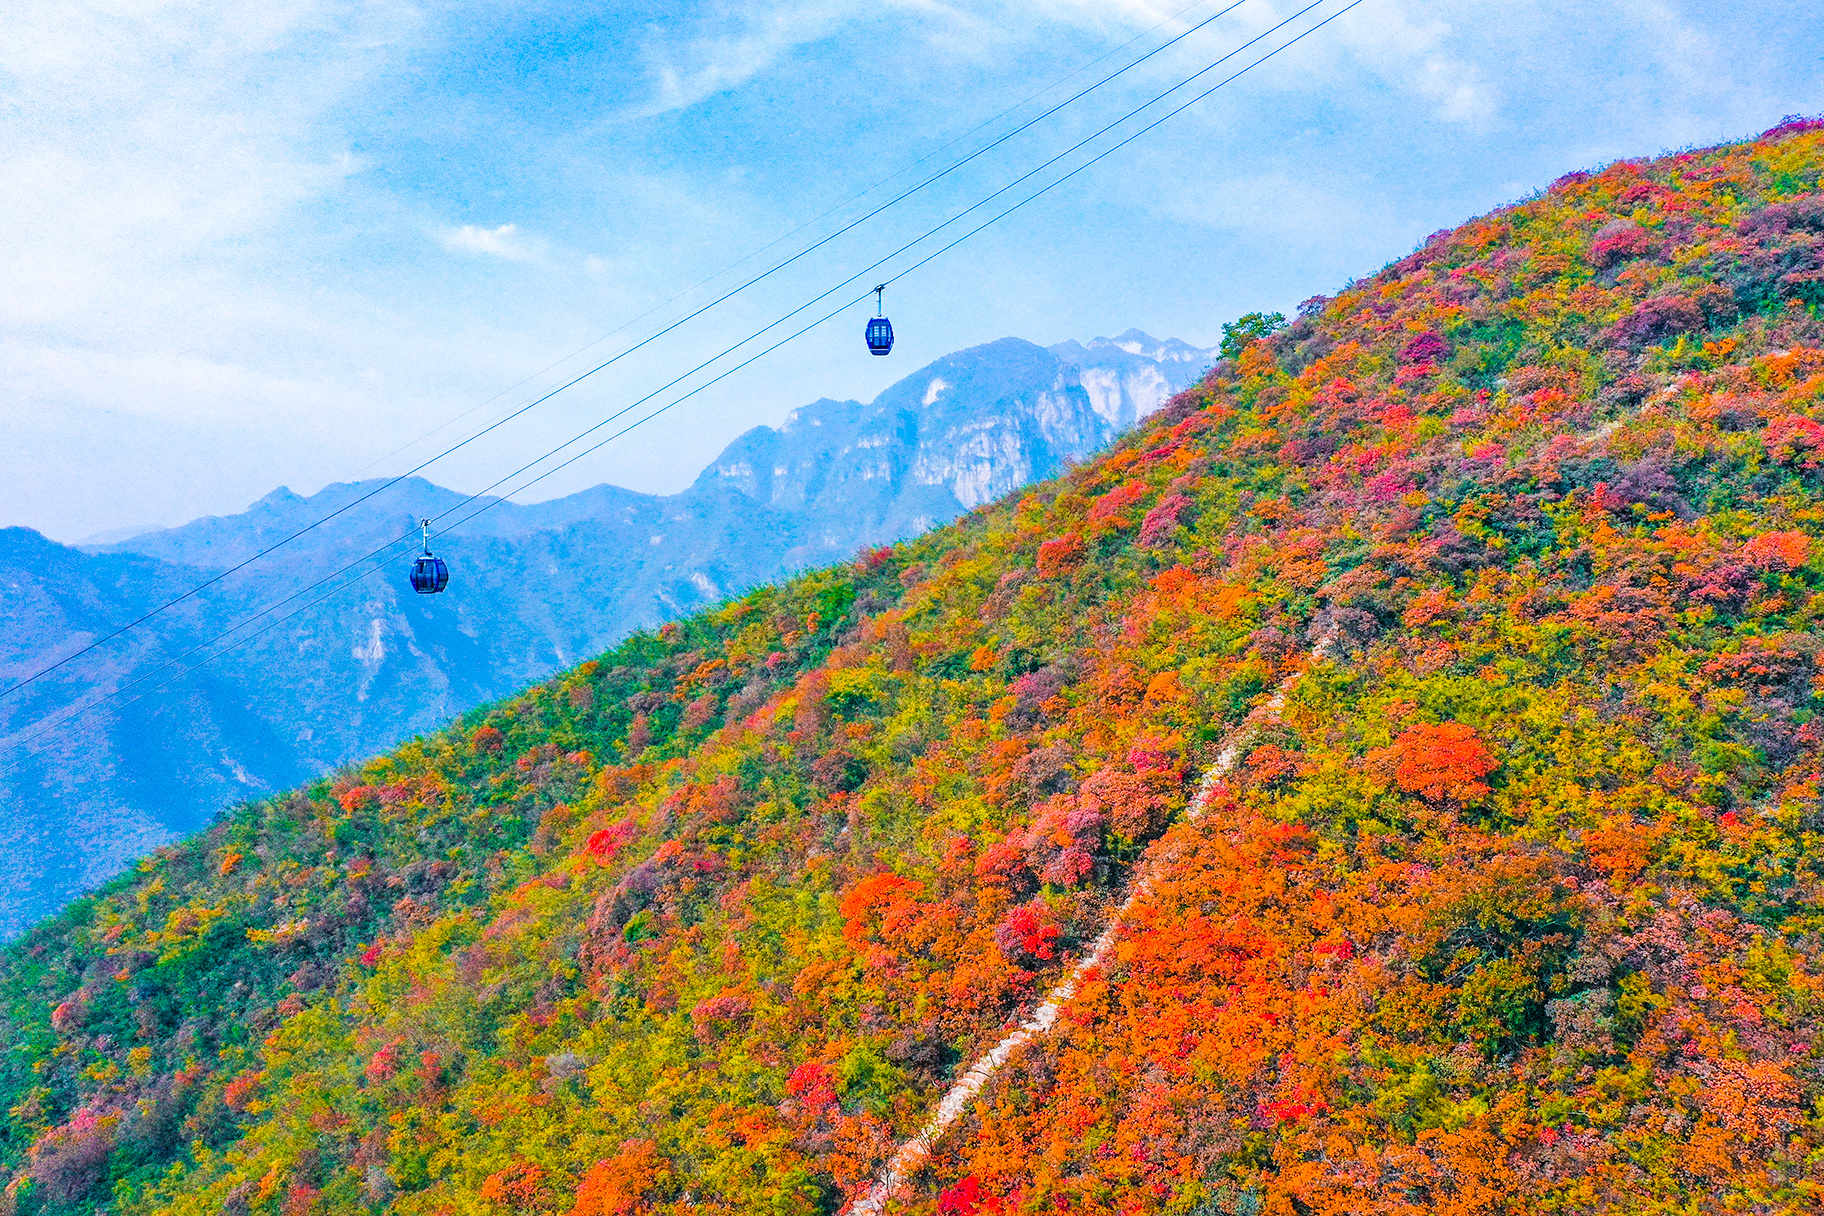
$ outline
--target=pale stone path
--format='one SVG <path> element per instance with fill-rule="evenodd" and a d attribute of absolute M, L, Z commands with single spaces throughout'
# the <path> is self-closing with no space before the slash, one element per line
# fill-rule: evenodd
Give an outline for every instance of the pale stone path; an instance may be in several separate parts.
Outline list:
<path fill-rule="evenodd" d="M 1046 1035 L 1092 968 L 1103 968 L 1112 953 L 1122 922 L 1129 910 L 1151 893 L 1157 862 L 1149 858 L 1138 868 L 1129 894 L 1087 953 L 1047 995 L 1028 1018 L 974 1062 L 948 1090 L 923 1128 L 898 1148 L 868 1191 L 843 1209 L 845 1216 L 882 1216 L 889 1200 L 929 1155 L 931 1149 L 1014 1054 L 1034 1038 Z M 1227 744 L 1203 776 L 1185 814 L 1193 822 L 1203 814 L 1216 783 L 1232 769 L 1247 738 L 1262 725 L 1278 720 L 1285 694 L 1300 673 L 1296 671 L 1284 679 L 1269 700 L 1254 710 L 1231 734 Z M 1326 656 L 1334 639 L 1326 635 L 1313 647 L 1315 656 Z"/>

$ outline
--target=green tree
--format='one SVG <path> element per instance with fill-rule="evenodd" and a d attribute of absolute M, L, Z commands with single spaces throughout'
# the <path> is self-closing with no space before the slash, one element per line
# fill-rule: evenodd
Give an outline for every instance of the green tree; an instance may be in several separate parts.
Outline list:
<path fill-rule="evenodd" d="M 1220 346 L 1220 353 L 1223 358 L 1230 359 L 1238 357 L 1251 341 L 1269 336 L 1287 326 L 1287 320 L 1283 313 L 1275 312 L 1271 313 L 1251 312 L 1233 322 L 1222 325 L 1223 337 Z"/>

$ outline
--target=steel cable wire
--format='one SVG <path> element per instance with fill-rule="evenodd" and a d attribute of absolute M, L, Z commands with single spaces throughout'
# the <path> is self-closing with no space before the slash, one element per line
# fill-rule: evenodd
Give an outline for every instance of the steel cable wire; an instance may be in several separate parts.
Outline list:
<path fill-rule="evenodd" d="M 1219 58 L 1183 80 L 1165 90 L 1101 128 L 1096 132 L 1052 157 L 1042 164 L 1006 184 L 965 209 L 951 216 L 933 227 L 914 238 L 894 251 L 852 275 L 847 279 L 778 318 L 774 321 L 728 347 L 715 355 L 703 361 L 659 388 L 636 400 L 614 413 L 611 414 L 597 423 L 579 433 L 579 434 L 536 457 L 529 462 L 500 479 L 498 479 L 483 489 L 472 494 L 467 498 L 464 501 L 440 514 L 434 519 L 440 519 L 452 512 L 463 508 L 476 500 L 566 448 L 625 415 L 653 398 L 679 384 L 755 339 L 758 338 L 770 330 L 785 322 L 798 313 L 822 301 L 842 288 L 864 277 L 869 275 L 874 271 L 958 220 L 987 204 L 994 199 L 1042 172 L 1049 167 L 1097 139 L 1104 134 L 1120 125 L 1153 105 L 1157 104 L 1161 100 L 1184 87 L 1202 76 L 1208 74 L 1210 71 L 1212 71 L 1223 63 L 1324 3 L 1326 0 L 1313 0 L 1314 2 L 1299 10 L 1285 19 Z M 270 613 L 289 601 L 296 598 L 298 595 L 306 594 L 311 590 L 339 576 L 341 573 L 345 573 L 348 570 L 402 542 L 412 538 L 416 534 L 409 531 L 400 535 L 401 536 L 345 566 L 318 582 L 311 584 L 298 592 L 294 593 L 266 607 L 262 610 L 244 619 L 218 634 L 215 639 L 211 639 L 211 641 L 203 643 L 202 646 L 213 645 L 213 641 L 220 639 L 234 632 L 250 622 Z M 752 358 L 721 374 L 715 378 L 693 390 L 677 400 L 662 408 L 661 410 L 653 412 L 655 417 L 657 413 L 661 413 L 691 396 L 693 396 L 714 383 L 724 378 L 734 370 L 738 370 L 752 362 Z M 94 701 L 88 707 L 77 710 L 57 720 L 57 723 L 53 723 L 53 726 L 71 718 L 87 712 L 88 708 L 99 706 L 108 700 L 110 700 L 126 688 L 118 689 Z M 374 494 L 377 494 L 393 484 L 396 484 L 398 480 L 402 479 L 404 476 L 409 476 L 410 473 L 402 475 L 402 477 L 384 485 L 354 501 L 355 501 L 340 508 L 335 512 L 332 515 L 324 517 L 326 520 L 333 517 L 335 515 L 342 512 L 364 500 L 373 497 Z M 593 373 L 595 370 L 600 370 L 600 367 L 592 370 L 570 381 L 569 383 L 554 390 L 532 403 L 533 406 L 548 399 L 564 389 Z M 1215 15 L 1186 33 L 1188 34 L 1239 6 L 1245 0 L 1236 0 L 1236 3 L 1216 13 Z M 575 462 L 575 460 L 579 457 L 573 457 L 527 483 L 527 486 L 543 479 L 556 471 Z M 149 678 L 149 676 L 170 667 L 174 661 L 180 661 L 182 657 L 187 657 L 188 654 L 194 653 L 199 647 L 193 647 L 191 651 L 185 652 L 185 655 L 179 657 L 179 660 L 169 660 L 161 665 L 146 676 L 141 678 Z M 602 441 L 579 455 L 585 455 L 600 448 L 605 443 L 620 436 L 622 434 L 626 433 L 627 430 L 633 429 L 631 426 L 611 436 L 609 439 Z M 823 320 L 829 319 L 829 316 L 833 316 L 852 305 L 853 301 L 838 308 L 829 315 L 821 319 L 818 322 L 814 322 L 811 326 L 806 327 L 806 330 L 797 331 L 800 333 L 806 332 L 809 328 L 814 328 L 817 324 L 821 324 Z M 43 729 L 17 741 L 18 745 L 22 745 L 35 739 L 46 732 Z M 988 225 L 986 223 L 950 244 L 944 247 L 945 250 L 953 247 L 968 236 L 979 231 Z M 1023 206 L 1024 203 L 1016 204 L 1015 207 L 1001 213 L 1001 215 L 1009 214 L 1012 210 L 1017 210 L 1019 206 Z M 1060 106 L 1054 107 L 1051 111 L 1047 111 L 1047 114 L 1056 112 L 1057 109 L 1062 108 L 1062 105 L 1069 103 L 1060 103 Z M 179 600 L 174 600 L 173 603 L 179 602 L 188 595 L 194 593 L 194 590 L 200 590 L 201 588 L 193 589 L 193 592 L 187 593 L 185 597 L 179 597 Z M 59 664 L 52 665 L 52 668 L 47 668 L 46 671 L 61 665 L 62 662 L 67 662 L 68 658 L 62 660 Z M 867 294 L 872 294 L 872 289 L 856 299 L 865 299 Z M 252 560 L 255 560 L 260 555 L 256 554 L 254 558 L 247 559 L 247 562 L 242 563 L 243 566 Z M 137 679 L 125 687 L 131 687 L 141 681 Z M 1073 176 L 1076 171 L 1080 171 L 1081 168 L 1087 167 L 1087 164 L 1072 172 L 1072 173 L 1065 176 Z M 908 271 L 902 271 L 898 277 L 903 277 L 903 274 L 909 272 L 910 269 L 916 269 L 916 266 L 908 269 Z M 762 355 L 769 351 L 777 348 L 778 344 L 773 347 L 768 348 L 768 351 L 761 352 Z M 303 531 L 308 531 L 305 529 L 293 534 L 293 539 L 296 535 L 301 535 Z M 1158 50 L 1163 50 L 1164 46 L 1157 48 L 1155 51 L 1148 54 L 1156 54 Z M 467 522 L 467 519 L 474 516 L 465 517 L 463 521 L 459 521 L 458 527 L 461 522 Z M 1060 178 L 1057 182 L 1052 183 L 1054 186 L 1066 178 Z M 487 431 L 479 432 L 478 435 L 471 438 L 479 437 L 481 434 L 485 434 Z M 22 682 L 21 685 L 15 685 L 15 688 L 23 686 L 23 683 L 29 683 L 30 681 Z M 218 581 L 223 575 L 218 575 L 217 580 L 211 580 L 211 581 Z M 224 574 L 233 572 L 232 569 L 222 573 Z M 281 619 L 288 619 L 293 614 L 287 614 L 287 617 Z M 1077 97 L 1080 97 L 1083 93 L 1076 94 Z M 1199 96 L 1207 96 L 1208 92 Z M 1168 47 L 1171 43 L 1163 44 Z M 923 265 L 924 261 L 916 265 Z M 70 659 L 77 656 L 68 656 Z M 524 485 L 518 489 L 526 488 Z M 1128 67 L 1134 66 L 1133 64 L 1129 64 Z M 528 410 L 531 406 L 524 407 Z M 280 544 L 286 543 L 285 541 L 281 541 Z M 1180 35 L 1180 39 L 1186 35 Z M 1090 90 L 1084 90 L 1084 94 Z M 988 223 L 992 223 L 994 220 L 990 220 Z M 608 364 L 601 365 L 603 368 Z M 924 260 L 929 262 L 930 258 Z M 1136 60 L 1135 63 L 1138 63 L 1140 60 Z M 208 584 L 202 584 L 207 587 Z M 799 336 L 794 334 L 793 337 Z M 998 219 L 1000 216 L 997 216 L 996 219 Z M 786 341 L 792 340 L 789 338 Z M 1040 117 L 1044 117 L 1044 115 L 1041 115 Z M 1031 125 L 1029 122 L 1027 126 Z M 636 423 L 635 425 L 639 425 L 639 423 Z M 450 449 L 452 452 L 454 448 Z M 518 490 L 514 491 L 516 494 Z"/>
<path fill-rule="evenodd" d="M 1366 0 L 1354 0 L 1343 8 L 1296 35 L 1271 51 L 1225 78 L 1223 80 L 1169 111 L 1149 124 L 1131 133 L 1082 164 L 1078 166 L 921 259 L 921 260 L 895 274 L 887 280 L 890 283 L 896 281 L 924 266 L 1000 220 L 1022 208 L 1113 153 L 1191 107 L 1254 68 L 1278 55 L 1295 44 L 1342 16 Z M 868 295 L 874 294 L 871 289 L 832 310 L 821 317 L 713 378 L 638 419 L 588 448 L 571 456 L 566 460 L 509 491 L 501 497 L 494 499 L 458 520 L 445 531 L 448 532 L 469 522 L 491 508 L 569 465 L 591 454 L 598 449 L 689 399 L 730 375 L 746 367 L 866 299 Z M 244 619 L 211 639 L 194 647 L 177 658 L 89 704 L 78 708 L 43 727 L 38 731 L 22 739 L 15 746 L 22 746 L 59 726 L 98 707 L 157 673 L 212 645 L 302 594 L 325 584 L 401 542 L 400 540 L 409 539 L 412 536 L 411 532 L 344 566 L 337 572 Z M 185 671 L 175 674 L 161 684 L 140 694 L 124 704 L 130 705 L 169 686 L 177 680 L 260 637 L 300 613 L 340 593 L 343 590 L 378 572 L 385 567 L 378 565 L 334 588 L 323 595 L 271 622 L 265 627 L 212 654 Z M 461 508 L 576 441 L 576 438 L 569 441 L 550 452 L 521 467 L 521 469 L 496 482 L 487 489 L 470 496 L 462 503 L 445 511 L 435 518 L 442 518 L 463 508 Z M 1324 0 L 1318 0 L 1216 62 L 1219 64 L 1245 48 L 1253 45 L 1269 34 L 1322 4 Z M 1183 84 L 1205 74 L 1215 66 L 1214 64 L 1155 98 L 1155 101 L 1183 87 Z M 637 406 L 629 406 L 583 433 L 585 436 L 608 422 L 624 415 Z M 11 773 L 24 758 L 0 769 L 0 775 Z M 687 373 L 672 382 L 672 386 L 715 360 L 706 361 L 691 373 Z M 968 212 L 963 212 L 938 227 L 942 228 Z M 1099 132 L 1098 135 L 1119 124 L 1120 120 Z M 840 285 L 817 299 L 822 299 L 840 288 Z M 656 391 L 643 400 L 649 400 L 665 389 Z M 752 340 L 752 338 L 745 339 L 730 351 Z M 925 239 L 923 236 L 910 243 L 916 244 Z M 789 317 L 809 305 L 800 306 Z M 848 282 L 852 282 L 861 275 L 853 276 Z M 875 267 L 868 268 L 870 271 L 882 263 L 876 263 Z M 779 322 L 765 328 L 774 328 Z M 1005 192 L 1007 186 L 996 194 Z M 911 246 L 902 247 L 901 252 Z M 1131 112 L 1128 118 L 1139 110 Z M 1057 158 L 1046 164 L 1054 163 Z M 1147 106 L 1139 107 L 1144 110 Z M 868 273 L 866 270 L 860 274 Z M 1075 147 L 1081 147 L 1081 143 Z"/>
<path fill-rule="evenodd" d="M 666 300 L 511 385 L 483 401 L 387 453 L 357 471 L 363 473 L 520 388 L 684 298 L 780 244 L 817 225 L 882 186 L 912 170 L 1098 64 L 1110 58 L 1196 8 L 1204 6 L 1209 0 L 1196 0 L 1159 23 L 1086 63 L 909 163 L 879 179 L 816 216 L 754 250 Z"/>
<path fill-rule="evenodd" d="M 161 614 L 423 470 L 684 325 L 947 176 L 1238 8 L 1247 0 L 1235 0 L 1229 6 L 931 176 L 833 232 L 622 351 L 506 415 L 481 430 L 271 544 L 112 631 L 0 690 L 0 700 Z"/>

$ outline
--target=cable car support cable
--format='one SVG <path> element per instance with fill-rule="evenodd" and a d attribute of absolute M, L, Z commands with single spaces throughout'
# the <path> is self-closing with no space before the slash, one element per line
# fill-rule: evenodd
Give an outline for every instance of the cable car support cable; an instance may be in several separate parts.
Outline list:
<path fill-rule="evenodd" d="M 991 195 L 840 284 L 433 518 L 440 520 L 618 418 L 893 258 L 1327 1 L 1316 0 L 1183 81 Z M 883 284 L 882 288 L 914 272 L 997 222 L 1044 195 L 1366 1 L 1356 0 L 911 265 L 896 273 Z M 875 294 L 873 288 L 858 295 L 770 346 L 636 420 L 629 425 L 482 506 L 447 527 L 446 532 L 472 520 L 499 503 L 565 468 L 808 332 Z M 79 707 L 12 745 L 23 746 L 72 719 L 91 711 L 143 681 L 235 632 L 283 605 L 317 588 L 413 536 L 410 532 L 343 566 L 340 570 L 238 622 L 155 670 L 90 703 Z M 378 565 L 285 614 L 264 628 L 207 657 L 186 671 L 175 674 L 156 687 L 145 692 L 126 703 L 131 704 L 161 690 L 185 675 L 237 649 L 300 613 L 385 568 Z M 1 776 L 23 763 L 23 757 L 2 769 Z"/>
<path fill-rule="evenodd" d="M 759 247 L 680 292 L 591 341 L 369 463 L 357 472 L 357 476 L 551 371 L 684 298 L 763 253 L 818 224 L 892 180 L 908 172 L 1061 85 L 1208 2 L 1196 0 L 1163 21 L 1080 66 L 959 135 L 874 182 L 816 216 Z"/>
<path fill-rule="evenodd" d="M 205 580 L 177 596 L 65 656 L 37 670 L 0 691 L 0 700 L 166 611 L 446 457 L 680 327 L 926 188 L 1241 6 L 1247 0 L 1235 0 L 1230 5 L 1141 56 L 819 240 L 658 331 L 410 469 Z"/>

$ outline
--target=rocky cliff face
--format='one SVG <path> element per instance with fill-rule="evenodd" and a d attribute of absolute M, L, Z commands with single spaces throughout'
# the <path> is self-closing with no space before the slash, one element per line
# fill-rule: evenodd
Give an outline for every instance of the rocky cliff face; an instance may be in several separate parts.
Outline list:
<path fill-rule="evenodd" d="M 285 549 L 286 561 L 259 564 L 1 703 L 0 812 L 0 932 L 10 933 L 169 836 L 195 828 L 217 809 L 373 753 L 600 651 L 633 630 L 676 617 L 786 573 L 923 531 L 1095 450 L 1201 372 L 1211 353 L 1130 333 L 1048 349 L 1011 338 L 947 356 L 892 386 L 870 404 L 823 399 L 737 439 L 681 494 L 654 497 L 607 485 L 529 507 L 504 502 L 436 542 L 457 573 L 449 591 L 432 602 L 411 595 L 398 571 L 402 548 L 389 566 L 161 691 L 167 660 L 462 501 L 465 495 L 414 478 L 364 501 Z M 281 487 L 236 516 L 214 517 L 80 551 L 19 528 L 0 532 L 0 684 L 32 671 L 374 489 L 372 482 L 330 486 L 308 498 Z M 88 697 L 125 688 L 124 694 L 66 729 L 23 744 L 39 723 Z"/>
<path fill-rule="evenodd" d="M 888 389 L 870 405 L 825 399 L 794 412 L 781 428 L 760 427 L 736 440 L 699 478 L 698 487 L 720 481 L 779 509 L 864 521 L 869 536 L 899 537 L 980 505 L 1098 448 L 1191 382 L 1209 364 L 1212 354 L 1177 341 L 1161 342 L 1132 330 L 1120 337 L 1042 348 L 1013 337 L 944 357 Z"/>

